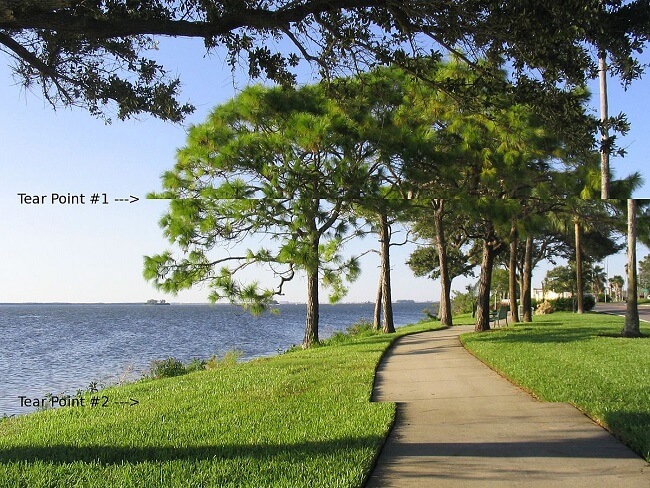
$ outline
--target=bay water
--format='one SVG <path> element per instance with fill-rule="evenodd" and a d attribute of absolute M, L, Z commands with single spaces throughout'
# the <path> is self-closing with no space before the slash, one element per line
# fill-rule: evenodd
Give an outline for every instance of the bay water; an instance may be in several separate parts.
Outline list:
<path fill-rule="evenodd" d="M 77 390 L 86 390 L 90 384 L 109 385 L 138 379 L 149 370 L 152 361 L 173 357 L 186 363 L 195 358 L 206 359 L 213 355 L 221 356 L 229 350 L 241 350 L 243 360 L 280 353 L 303 340 L 306 308 L 304 304 L 279 304 L 279 314 L 264 314 L 255 318 L 238 306 L 222 304 L 209 305 L 69 304 L 0 304 L 0 415 L 17 415 L 33 411 L 33 407 L 21 406 L 20 397 L 40 398 L 49 393 L 54 395 L 67 394 L 74 395 Z M 320 308 L 320 337 L 325 338 L 361 320 L 371 321 L 374 304 L 323 304 Z M 398 302 L 393 305 L 396 326 L 411 324 L 425 318 L 424 309 L 436 309 L 427 303 Z"/>

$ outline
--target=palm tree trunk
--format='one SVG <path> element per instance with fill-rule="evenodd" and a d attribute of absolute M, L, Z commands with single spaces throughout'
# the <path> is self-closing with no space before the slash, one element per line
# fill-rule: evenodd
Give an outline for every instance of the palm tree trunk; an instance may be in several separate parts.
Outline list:
<path fill-rule="evenodd" d="M 532 306 L 532 298 L 531 294 L 532 286 L 532 263 L 533 241 L 533 236 L 527 236 L 525 245 L 524 266 L 523 271 L 521 296 L 523 312 L 523 322 L 532 322 L 532 314 L 531 310 Z"/>
<path fill-rule="evenodd" d="M 609 132 L 606 126 L 608 115 L 607 73 L 606 51 L 599 51 L 599 79 L 600 101 L 600 120 L 603 125 L 601 131 L 601 199 L 609 199 L 610 181 L 610 159 L 609 136 Z"/>
<path fill-rule="evenodd" d="M 517 261 L 518 236 L 515 224 L 513 223 L 510 234 L 510 245 L 509 268 L 509 284 L 510 306 L 511 319 L 513 323 L 518 323 L 519 319 L 517 295 L 517 275 L 516 271 Z"/>
<path fill-rule="evenodd" d="M 583 276 L 582 253 L 581 237 L 582 233 L 582 228 L 581 223 L 578 218 L 574 221 L 575 235 L 576 269 L 577 313 L 584 314 L 583 295 Z"/>
<path fill-rule="evenodd" d="M 626 337 L 641 337 L 639 319 L 638 306 L 636 256 L 636 201 L 633 199 L 628 199 L 627 204 L 628 233 L 627 240 L 627 279 L 628 283 L 627 296 L 627 302 L 624 328 L 621 334 Z"/>

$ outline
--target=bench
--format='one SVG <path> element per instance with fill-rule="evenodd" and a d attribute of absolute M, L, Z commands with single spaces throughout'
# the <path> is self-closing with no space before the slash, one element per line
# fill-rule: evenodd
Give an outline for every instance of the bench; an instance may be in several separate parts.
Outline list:
<path fill-rule="evenodd" d="M 490 313 L 489 319 L 489 323 L 496 322 L 496 325 L 500 325 L 500 320 L 505 319 L 506 325 L 508 325 L 507 320 L 507 316 L 509 312 L 509 307 L 503 305 L 497 310 L 495 310 Z"/>

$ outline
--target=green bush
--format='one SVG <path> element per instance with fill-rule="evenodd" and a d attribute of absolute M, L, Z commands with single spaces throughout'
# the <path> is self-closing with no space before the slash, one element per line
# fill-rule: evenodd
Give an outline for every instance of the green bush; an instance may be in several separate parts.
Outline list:
<path fill-rule="evenodd" d="M 182 362 L 172 357 L 166 358 L 168 359 L 152 361 L 150 371 L 150 376 L 156 379 L 162 378 L 179 376 L 188 373 Z"/>
<path fill-rule="evenodd" d="M 558 298 L 551 301 L 551 303 L 556 311 L 567 311 L 571 312 L 575 311 L 575 304 L 576 300 L 573 298 Z M 594 296 L 590 294 L 585 294 L 583 297 L 583 307 L 584 311 L 589 311 L 593 309 L 596 303 Z"/>
<path fill-rule="evenodd" d="M 200 371 L 205 369 L 206 361 L 196 358 L 190 361 L 186 366 L 185 364 L 185 372 L 188 373 L 196 371 Z"/>
<path fill-rule="evenodd" d="M 550 301 L 555 311 L 565 311 L 574 312 L 574 302 L 573 298 L 558 298 Z"/>
<path fill-rule="evenodd" d="M 347 334 L 353 336 L 369 335 L 375 332 L 374 329 L 373 323 L 367 320 L 362 319 L 347 327 L 346 330 Z"/>
<path fill-rule="evenodd" d="M 472 313 L 474 305 L 476 302 L 476 298 L 474 293 L 470 292 L 462 293 L 454 290 L 454 295 L 452 298 L 452 315 L 458 315 L 468 313 Z"/>
<path fill-rule="evenodd" d="M 347 327 L 345 332 L 341 331 L 336 331 L 328 338 L 321 343 L 324 345 L 336 345 L 348 342 L 355 338 L 373 335 L 378 333 L 378 331 L 374 329 L 374 324 L 368 320 L 360 319 L 360 320 Z"/>

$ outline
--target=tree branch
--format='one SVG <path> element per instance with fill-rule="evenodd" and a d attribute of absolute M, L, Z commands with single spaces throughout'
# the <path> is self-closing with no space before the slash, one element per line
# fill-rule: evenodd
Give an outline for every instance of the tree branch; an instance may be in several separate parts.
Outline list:
<path fill-rule="evenodd" d="M 172 20 L 157 18 L 94 18 L 75 15 L 66 10 L 48 11 L 41 8 L 28 10 L 21 16 L 22 12 L 17 9 L 0 20 L 0 29 L 15 30 L 27 30 L 40 29 L 48 31 L 55 30 L 60 34 L 83 35 L 95 39 L 102 39 L 143 35 L 156 35 L 209 38 L 229 34 L 240 28 L 249 28 L 259 30 L 277 29 L 285 31 L 289 29 L 290 24 L 300 22 L 312 15 L 347 9 L 360 9 L 372 7 L 381 7 L 391 3 L 390 0 L 379 1 L 367 0 L 340 0 L 334 3 L 327 0 L 316 0 L 306 3 L 293 3 L 275 10 L 256 8 L 245 8 L 203 21 Z"/>
<path fill-rule="evenodd" d="M 0 31 L 0 44 L 2 44 L 12 51 L 16 55 L 18 59 L 22 60 L 34 69 L 40 73 L 41 77 L 50 79 L 55 85 L 58 91 L 70 104 L 74 104 L 74 98 L 68 92 L 58 81 L 60 79 L 64 80 L 76 86 L 79 85 L 75 81 L 62 75 L 53 68 L 42 61 L 33 53 L 9 36 Z M 43 92 L 50 103 L 47 91 L 43 86 Z"/>

